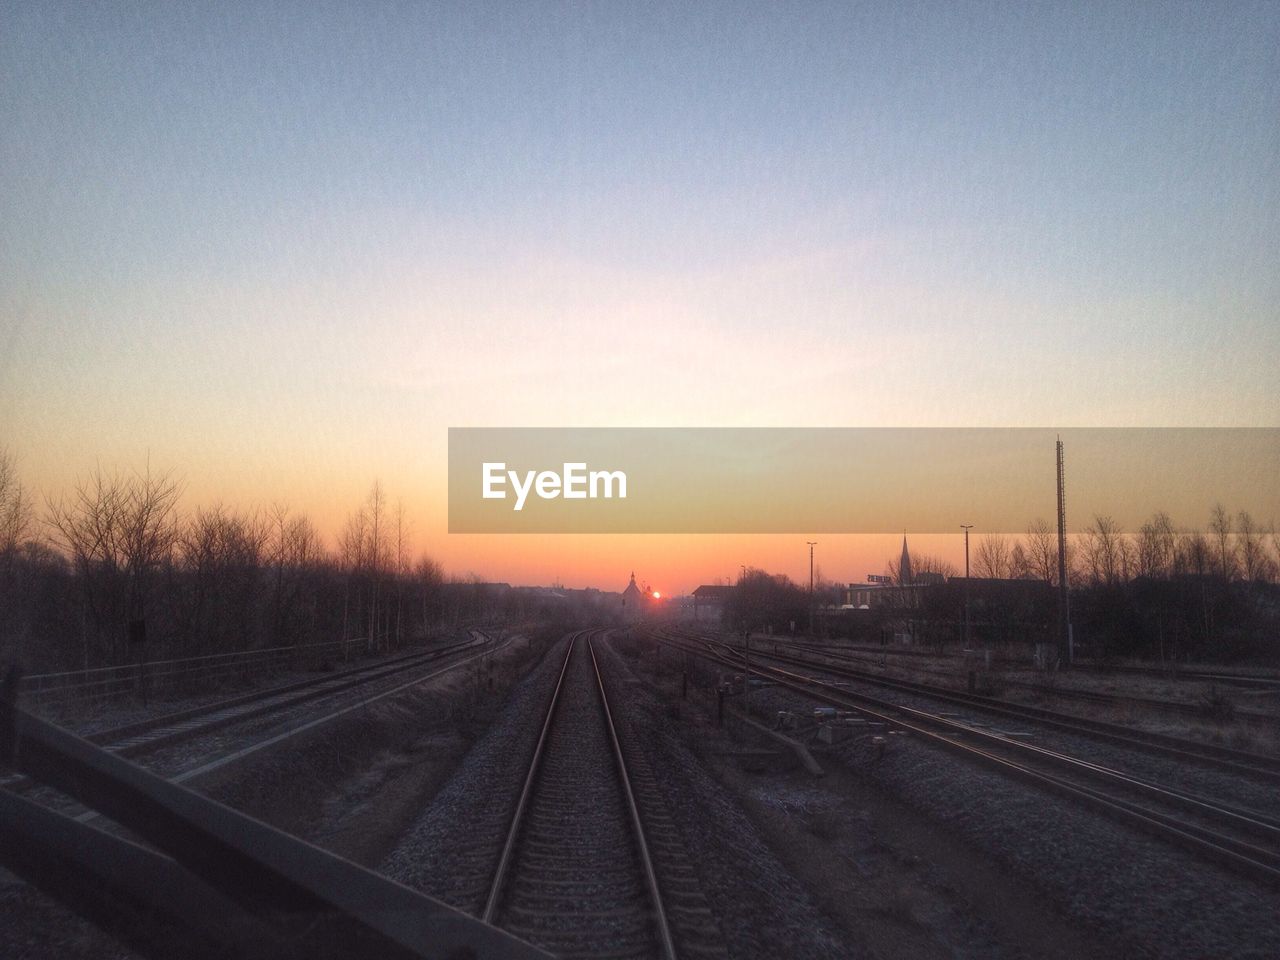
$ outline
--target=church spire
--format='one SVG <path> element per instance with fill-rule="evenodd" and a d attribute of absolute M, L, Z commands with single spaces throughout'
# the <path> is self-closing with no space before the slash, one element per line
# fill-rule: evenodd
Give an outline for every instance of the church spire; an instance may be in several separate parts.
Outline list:
<path fill-rule="evenodd" d="M 902 585 L 910 585 L 913 581 L 913 577 L 905 530 L 899 567 L 899 580 Z"/>

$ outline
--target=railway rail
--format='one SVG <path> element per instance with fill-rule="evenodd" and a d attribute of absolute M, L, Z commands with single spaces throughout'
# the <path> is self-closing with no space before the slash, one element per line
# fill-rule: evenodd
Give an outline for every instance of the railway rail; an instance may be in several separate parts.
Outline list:
<path fill-rule="evenodd" d="M 1066 700 L 1075 700 L 1115 707 L 1132 706 L 1199 720 L 1205 720 L 1207 705 L 1185 700 L 1173 700 L 1060 686 L 1048 687 L 1043 683 L 1002 677 L 999 683 Z M 1171 680 L 1183 679 L 1212 685 L 1238 685 L 1249 689 L 1252 695 L 1266 695 L 1270 690 L 1280 695 L 1280 678 L 1225 674 L 1117 667 L 1101 668 L 1078 664 L 1072 670 L 1097 674 L 1117 673 Z M 788 639 L 785 643 L 789 649 L 803 650 L 822 656 L 854 663 L 872 663 L 875 659 L 890 656 L 919 660 L 938 657 L 958 659 L 954 654 L 937 654 L 931 651 L 909 650 L 805 642 Z M 1235 718 L 1263 724 L 1280 724 L 1280 713 L 1238 708 L 1232 712 Z M 1028 663 L 993 657 L 995 662 L 1011 667 L 1026 668 Z M 913 664 L 912 671 L 953 675 L 950 671 L 936 670 Z M 766 638 L 765 643 L 777 643 L 773 638 Z"/>
<path fill-rule="evenodd" d="M 676 828 L 661 804 L 653 775 L 637 750 L 625 747 L 592 641 L 598 634 L 589 630 L 572 636 L 541 726 L 541 731 L 494 870 L 480 918 L 563 957 L 665 958 L 724 955 L 716 928 Z"/>
<path fill-rule="evenodd" d="M 252 692 L 90 734 L 84 739 L 119 756 L 135 757 L 182 741 L 192 740 L 252 719 L 275 717 L 284 719 L 332 697 L 339 700 L 330 707 L 276 733 L 254 737 L 232 747 L 221 746 L 213 755 L 202 757 L 169 778 L 174 782 L 184 782 L 226 766 L 386 697 L 414 687 L 497 649 L 499 642 L 478 632 L 469 639 L 320 677 Z M 30 783 L 17 774 L 0 777 L 0 787 L 24 791 Z M 92 813 L 85 813 L 81 820 L 93 819 Z"/>
<path fill-rule="evenodd" d="M 1280 887 L 1280 821 L 1256 811 L 1233 807 L 1214 798 L 1199 796 L 940 714 L 850 691 L 826 680 L 764 663 L 758 656 L 745 665 L 742 654 L 713 638 L 680 635 L 666 631 L 655 634 L 658 640 L 732 670 L 746 670 L 784 690 L 861 714 L 1002 772 L 1077 801 L 1129 825 L 1166 840 L 1273 887 Z"/>
<path fill-rule="evenodd" d="M 212 732 L 224 726 L 283 710 L 390 678 L 399 677 L 412 670 L 435 663 L 468 649 L 479 649 L 493 641 L 483 635 L 425 650 L 421 650 L 321 677 L 308 679 L 241 695 L 98 732 L 86 737 L 89 741 L 123 755 L 129 756 L 172 742 Z"/>
<path fill-rule="evenodd" d="M 1280 757 L 1237 749 L 1087 718 L 931 684 L 892 677 L 851 667 L 847 661 L 830 663 L 788 653 L 752 650 L 751 657 L 823 672 L 838 677 L 979 710 L 990 715 L 1027 722 L 1181 761 L 1196 763 L 1280 784 Z M 737 657 L 743 655 L 737 646 L 727 645 Z"/>
<path fill-rule="evenodd" d="M 346 640 L 238 651 L 181 658 L 169 658 L 51 673 L 28 674 L 22 677 L 19 686 L 25 701 L 44 707 L 90 702 L 104 702 L 159 693 L 183 693 L 206 687 L 229 679 L 315 666 L 327 660 L 346 662 L 364 649 L 368 642 L 364 637 Z"/>
<path fill-rule="evenodd" d="M 1154 677 L 1168 679 L 1231 685 L 1276 691 L 1280 691 L 1280 675 L 1269 673 L 1248 674 L 1218 670 L 1199 670 L 1178 666 L 1171 669 L 1125 665 L 1103 666 L 1086 663 L 1076 665 L 1078 668 L 1097 673 L 1114 673 Z"/>
<path fill-rule="evenodd" d="M 1102 664 L 1086 660 L 1077 660 L 1070 668 L 1076 671 L 1104 674 L 1131 674 L 1170 680 L 1182 680 L 1194 682 L 1211 682 L 1280 689 L 1280 672 L 1264 669 L 1255 669 L 1250 672 L 1235 671 L 1218 668 L 1196 668 L 1174 662 L 1165 667 L 1143 666 L 1132 664 Z M 823 643 L 816 640 L 802 644 L 813 649 L 828 649 L 909 658 L 957 659 L 964 654 L 922 649 L 851 643 Z M 1027 657 L 996 657 L 996 661 L 1010 666 L 1027 668 L 1032 664 Z M 765 639 L 777 639 L 770 636 Z"/>

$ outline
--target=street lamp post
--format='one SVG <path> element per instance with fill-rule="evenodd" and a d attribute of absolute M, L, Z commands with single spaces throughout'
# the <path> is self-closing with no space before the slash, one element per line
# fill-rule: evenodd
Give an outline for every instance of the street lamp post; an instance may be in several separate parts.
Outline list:
<path fill-rule="evenodd" d="M 969 542 L 969 533 L 973 525 L 960 525 L 964 531 L 965 545 L 965 575 L 964 600 L 963 645 L 965 649 L 969 649 L 970 613 L 970 565 Z"/>
<path fill-rule="evenodd" d="M 809 635 L 812 637 L 814 633 L 814 547 L 817 542 L 806 542 L 809 547 L 810 571 L 809 598 Z"/>

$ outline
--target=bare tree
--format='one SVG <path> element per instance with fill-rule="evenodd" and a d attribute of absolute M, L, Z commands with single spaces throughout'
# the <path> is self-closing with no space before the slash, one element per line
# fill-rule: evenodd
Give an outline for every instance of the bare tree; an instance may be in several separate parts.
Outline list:
<path fill-rule="evenodd" d="M 1213 564 L 1213 549 L 1204 534 L 1199 531 L 1183 531 L 1179 537 L 1174 566 L 1176 573 L 1203 576 L 1208 573 Z"/>
<path fill-rule="evenodd" d="M 1009 578 L 1011 568 L 1011 549 L 1009 539 L 1001 534 L 990 534 L 983 537 L 977 547 L 974 567 L 979 576 L 1000 579 Z"/>
<path fill-rule="evenodd" d="M 817 565 L 814 572 L 813 595 L 813 601 L 815 608 L 832 607 L 839 607 L 842 602 L 845 586 L 843 582 L 829 579 L 824 575 L 821 565 Z"/>
<path fill-rule="evenodd" d="M 35 609 L 31 599 L 36 593 L 31 584 L 30 573 L 41 564 L 36 558 L 45 547 L 29 538 L 33 523 L 34 510 L 31 498 L 19 480 L 13 459 L 6 450 L 0 448 L 0 658 L 9 663 L 22 659 L 18 652 L 30 646 Z"/>
<path fill-rule="evenodd" d="M 1240 561 L 1246 581 L 1251 582 L 1262 579 L 1267 565 L 1267 559 L 1262 532 L 1248 512 L 1242 510 L 1237 517 L 1237 544 Z"/>
<path fill-rule="evenodd" d="M 1172 571 L 1176 553 L 1176 531 L 1172 519 L 1164 512 L 1157 512 L 1140 528 L 1135 554 L 1135 559 L 1138 575 L 1154 578 L 1167 577 Z"/>
<path fill-rule="evenodd" d="M 11 558 L 28 537 L 32 528 L 34 516 L 34 504 L 19 479 L 13 459 L 6 450 L 0 449 L 0 558 Z"/>
<path fill-rule="evenodd" d="M 416 566 L 414 572 L 414 581 L 419 593 L 423 634 L 428 633 L 432 624 L 443 618 L 444 611 L 440 605 L 442 597 L 442 588 L 445 582 L 444 570 L 439 563 L 424 556 Z M 434 608 L 435 616 L 430 613 Z"/>
<path fill-rule="evenodd" d="M 212 507 L 197 509 L 180 536 L 180 553 L 188 587 L 183 620 L 185 631 L 197 649 L 223 651 L 253 648 L 258 635 L 263 563 L 271 543 L 272 520 L 255 513 L 239 514 L 217 504 Z"/>
<path fill-rule="evenodd" d="M 269 550 L 272 567 L 273 594 L 272 601 L 272 621 L 274 634 L 278 637 L 283 633 L 284 613 L 284 586 L 288 547 L 289 509 L 285 504 L 276 501 L 268 511 L 268 521 L 271 527 L 272 540 Z"/>
<path fill-rule="evenodd" d="M 1233 578 L 1236 569 L 1234 544 L 1232 542 L 1232 520 L 1231 516 L 1224 506 L 1219 503 L 1213 509 L 1210 520 L 1210 530 L 1217 542 L 1219 565 L 1218 573 L 1227 581 Z"/>
<path fill-rule="evenodd" d="M 97 470 L 87 481 L 78 481 L 73 498 L 48 503 L 48 522 L 81 578 L 86 606 L 93 619 L 99 643 L 105 638 L 109 655 L 118 662 L 123 648 L 125 628 L 130 622 L 145 622 L 156 571 L 170 557 L 179 534 L 177 508 L 182 484 L 169 473 L 153 475 L 148 467 L 144 473 L 127 478 Z M 86 662 L 89 654 L 87 634 L 84 638 Z"/>
<path fill-rule="evenodd" d="M 397 647 L 403 642 L 402 629 L 403 596 L 404 581 L 408 572 L 406 555 L 408 530 L 402 501 L 397 501 L 395 513 L 395 574 L 396 594 L 395 639 Z"/>
<path fill-rule="evenodd" d="M 1109 516 L 1097 515 L 1093 525 L 1085 532 L 1084 545 L 1084 559 L 1089 579 L 1093 584 L 1112 584 L 1122 581 L 1127 563 L 1127 542 L 1119 525 Z"/>
<path fill-rule="evenodd" d="M 1015 541 L 1010 556 L 1010 577 L 1022 579 L 1033 577 L 1029 556 L 1026 549 L 1021 542 Z"/>
<path fill-rule="evenodd" d="M 370 602 L 369 631 L 370 649 L 375 652 L 381 651 L 381 643 L 378 618 L 380 583 L 385 545 L 382 539 L 383 516 L 385 508 L 385 496 L 379 481 L 375 481 L 367 501 L 369 520 L 369 541 L 367 554 L 370 579 Z"/>
<path fill-rule="evenodd" d="M 918 569 L 920 573 L 933 574 L 945 578 L 953 577 L 958 575 L 958 569 L 955 564 L 936 555 L 928 554 L 920 554 Z"/>
<path fill-rule="evenodd" d="M 1122 532 L 1119 536 L 1118 543 L 1121 582 L 1129 582 L 1136 574 L 1136 546 L 1134 538 L 1130 535 Z"/>
<path fill-rule="evenodd" d="M 922 575 L 934 575 L 944 578 L 957 576 L 957 569 L 955 565 L 936 555 L 922 553 L 918 554 L 912 553 L 911 559 L 912 578 L 919 580 Z M 895 558 L 888 561 L 886 568 L 886 574 L 896 583 L 901 583 L 899 566 L 901 562 Z"/>
<path fill-rule="evenodd" d="M 1058 555 L 1056 533 L 1045 520 L 1038 518 L 1029 525 L 1026 535 L 1026 548 L 1025 553 L 1028 572 L 1037 578 L 1047 583 L 1055 583 L 1057 579 Z"/>
<path fill-rule="evenodd" d="M 312 640 L 311 633 L 303 628 L 304 615 L 309 619 L 314 617 L 314 602 L 304 611 L 306 586 L 324 556 L 319 535 L 309 518 L 304 515 L 290 516 L 288 506 L 276 503 L 269 513 L 270 541 L 267 550 L 272 566 L 272 608 L 271 621 L 276 644 Z"/>
<path fill-rule="evenodd" d="M 367 624 L 366 644 L 370 652 L 380 652 L 390 631 L 391 610 L 382 603 L 383 580 L 394 561 L 395 544 L 386 529 L 388 523 L 386 497 L 380 482 L 375 481 L 363 506 L 349 516 L 340 541 L 341 565 L 347 577 L 347 590 L 344 602 L 344 623 L 349 622 L 351 594 L 354 587 L 356 608 L 355 621 Z M 344 637 L 348 631 L 344 625 Z"/>
<path fill-rule="evenodd" d="M 355 591 L 356 622 L 363 622 L 363 593 L 361 589 L 361 578 L 366 560 L 368 518 L 362 507 L 348 517 L 339 544 L 339 563 L 344 575 L 343 626 L 342 639 L 350 639 L 352 592 Z M 370 642 L 366 636 L 366 643 Z"/>

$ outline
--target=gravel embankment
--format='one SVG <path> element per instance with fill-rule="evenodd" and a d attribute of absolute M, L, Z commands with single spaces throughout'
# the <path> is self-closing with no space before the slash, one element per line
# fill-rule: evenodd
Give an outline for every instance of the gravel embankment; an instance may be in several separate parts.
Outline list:
<path fill-rule="evenodd" d="M 466 911 L 477 914 L 481 909 L 494 863 L 494 850 L 500 850 L 539 732 L 543 714 L 563 661 L 566 646 L 564 641 L 554 644 L 520 685 L 513 690 L 507 704 L 436 797 L 382 863 L 382 873 Z"/>
<path fill-rule="evenodd" d="M 1280 896 L 1186 852 L 1137 833 L 1095 813 L 973 765 L 951 753 L 908 737 L 893 737 L 890 751 L 877 762 L 857 743 L 828 756 L 858 770 L 921 811 L 954 829 L 976 848 L 988 852 L 1060 904 L 1075 920 L 1124 943 L 1130 957 L 1194 960 L 1202 958 L 1272 958 L 1280 955 Z M 794 694 L 767 688 L 753 695 L 761 711 L 809 709 L 816 703 Z"/>

